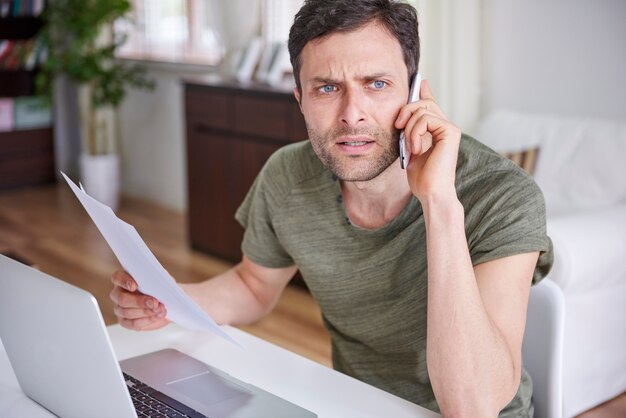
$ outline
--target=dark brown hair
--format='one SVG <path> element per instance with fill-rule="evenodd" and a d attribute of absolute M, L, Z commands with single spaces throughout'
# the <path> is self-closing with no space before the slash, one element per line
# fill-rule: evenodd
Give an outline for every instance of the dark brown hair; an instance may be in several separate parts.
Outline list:
<path fill-rule="evenodd" d="M 302 63 L 300 55 L 306 44 L 311 40 L 329 35 L 336 32 L 348 32 L 356 30 L 369 23 L 375 21 L 396 38 L 402 47 L 404 59 L 410 77 L 417 72 L 420 55 L 417 14 L 414 8 L 409 4 L 392 0 L 307 0 L 296 15 L 289 34 L 288 47 L 297 88 L 301 93 L 301 86 L 299 76 Z"/>

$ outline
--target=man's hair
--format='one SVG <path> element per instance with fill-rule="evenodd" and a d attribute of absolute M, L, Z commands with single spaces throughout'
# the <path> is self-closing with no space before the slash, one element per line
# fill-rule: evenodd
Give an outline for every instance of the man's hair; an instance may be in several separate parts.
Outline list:
<path fill-rule="evenodd" d="M 301 92 L 301 85 L 299 77 L 301 66 L 301 52 L 309 41 L 329 35 L 336 32 L 348 32 L 356 30 L 371 22 L 376 22 L 398 40 L 401 46 L 409 78 L 417 72 L 420 53 L 419 42 L 417 13 L 411 5 L 402 2 L 391 0 L 307 0 L 296 15 L 289 34 L 288 47 L 297 88 Z"/>

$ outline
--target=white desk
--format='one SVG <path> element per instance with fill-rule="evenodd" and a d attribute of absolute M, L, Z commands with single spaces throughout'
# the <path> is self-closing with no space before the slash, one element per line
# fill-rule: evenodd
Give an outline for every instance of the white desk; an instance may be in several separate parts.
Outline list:
<path fill-rule="evenodd" d="M 161 330 L 149 332 L 134 332 L 115 325 L 107 328 L 119 360 L 164 348 L 175 348 L 228 373 L 239 379 L 264 389 L 316 413 L 321 418 L 380 417 L 409 418 L 433 418 L 439 415 L 371 386 L 276 346 L 235 328 L 228 327 L 227 331 L 239 341 L 246 349 L 240 349 L 222 339 L 207 333 L 189 332 L 175 325 L 171 325 Z M 3 347 L 0 343 L 0 417 L 16 417 L 27 418 L 52 417 L 50 413 L 26 397 L 20 389 Z"/>

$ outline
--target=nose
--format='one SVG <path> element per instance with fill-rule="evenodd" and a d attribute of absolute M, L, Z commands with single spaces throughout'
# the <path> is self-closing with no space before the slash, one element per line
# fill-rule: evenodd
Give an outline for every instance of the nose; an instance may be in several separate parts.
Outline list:
<path fill-rule="evenodd" d="M 340 117 L 340 122 L 350 128 L 355 128 L 366 121 L 366 114 L 364 110 L 365 102 L 361 92 L 353 88 L 351 89 L 346 89 L 342 98 Z"/>

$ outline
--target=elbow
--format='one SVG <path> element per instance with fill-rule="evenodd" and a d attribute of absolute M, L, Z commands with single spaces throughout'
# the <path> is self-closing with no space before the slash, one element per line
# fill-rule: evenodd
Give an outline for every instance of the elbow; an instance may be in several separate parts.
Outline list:
<path fill-rule="evenodd" d="M 519 388 L 520 378 L 518 377 L 516 384 L 506 385 L 502 385 L 498 388 L 494 387 L 490 390 L 479 384 L 473 384 L 464 390 L 460 390 L 455 394 L 453 390 L 446 392 L 445 399 L 437 399 L 443 418 L 497 418 L 499 414 L 514 398 Z"/>
<path fill-rule="evenodd" d="M 500 410 L 502 410 L 495 403 L 488 399 L 475 396 L 470 399 L 466 398 L 455 400 L 444 404 L 440 404 L 441 415 L 445 418 L 497 418 Z"/>
<path fill-rule="evenodd" d="M 274 307 L 278 301 L 278 297 L 280 293 L 268 291 L 267 286 L 254 274 L 240 264 L 235 267 L 235 272 L 236 272 L 241 284 L 246 291 L 249 303 L 247 307 L 252 314 L 252 319 L 248 318 L 245 323 L 253 322 L 268 314 Z M 233 325 L 239 325 L 243 323 L 233 323 Z"/>

